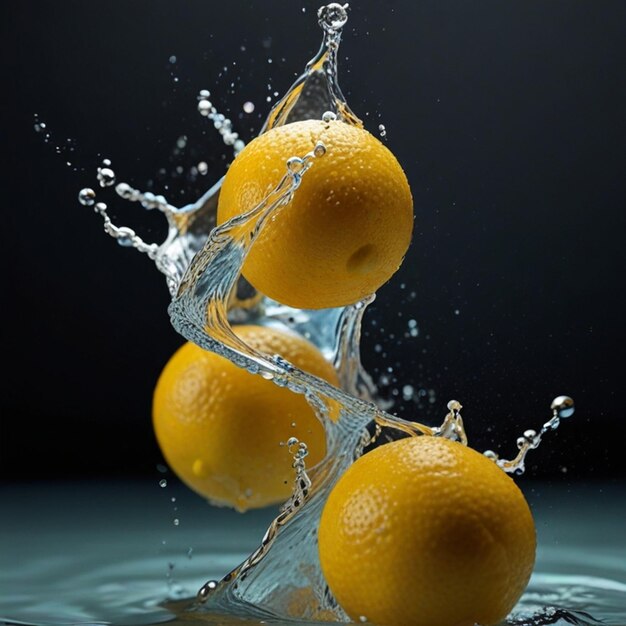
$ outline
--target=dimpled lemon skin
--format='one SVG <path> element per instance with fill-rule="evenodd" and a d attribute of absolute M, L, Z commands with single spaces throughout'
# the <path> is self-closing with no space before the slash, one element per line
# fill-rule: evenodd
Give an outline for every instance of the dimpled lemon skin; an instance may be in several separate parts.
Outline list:
<path fill-rule="evenodd" d="M 322 569 L 331 590 L 343 608 L 357 623 L 361 615 L 376 624 L 388 626 L 486 626 L 496 624 L 507 616 L 525 589 L 534 564 L 536 541 L 533 519 L 522 493 L 511 479 L 491 461 L 476 451 L 445 439 L 424 436 L 400 440 L 376 449 L 357 460 L 342 477 L 332 491 L 323 512 L 319 529 L 319 550 Z"/>
<path fill-rule="evenodd" d="M 271 298 L 293 307 L 311 309 L 336 307 L 354 303 L 373 293 L 393 275 L 399 267 L 410 243 L 413 224 L 413 206 L 411 193 L 405 174 L 393 154 L 377 139 L 368 132 L 340 121 L 309 120 L 291 123 L 271 130 L 253 140 L 234 160 L 226 175 L 220 192 L 217 217 L 219 224 L 256 206 L 275 188 L 287 171 L 286 161 L 293 156 L 302 157 L 313 149 L 320 140 L 327 150 L 305 174 L 289 205 L 280 210 L 264 227 L 251 249 L 243 267 L 243 275 L 255 288 Z"/>
<path fill-rule="evenodd" d="M 306 443 L 309 450 L 307 466 L 311 467 L 323 459 L 326 449 L 325 431 L 304 397 L 236 366 L 223 357 L 203 350 L 192 343 L 185 343 L 171 358 L 163 370 L 156 386 L 153 401 L 153 425 L 157 440 L 167 463 L 183 482 L 215 504 L 230 506 L 242 511 L 285 501 L 291 493 L 294 479 L 293 461 L 286 447 L 279 445 L 293 436 Z M 258 326 L 237 326 L 233 330 L 245 343 L 269 355 L 279 354 L 298 367 L 337 385 L 336 372 L 313 344 L 294 334 Z"/>

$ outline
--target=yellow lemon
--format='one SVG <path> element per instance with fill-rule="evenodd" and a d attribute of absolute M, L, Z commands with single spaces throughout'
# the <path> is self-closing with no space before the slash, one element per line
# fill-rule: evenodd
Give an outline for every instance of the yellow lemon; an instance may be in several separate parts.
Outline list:
<path fill-rule="evenodd" d="M 307 465 L 312 466 L 323 459 L 326 449 L 325 430 L 304 397 L 236 366 L 225 358 L 203 350 L 192 343 L 185 343 L 171 358 L 164 368 L 156 386 L 153 402 L 153 425 L 157 440 L 169 466 L 187 485 L 216 504 L 232 506 L 242 511 L 284 501 L 291 495 L 294 478 L 291 457 L 283 443 L 294 436 L 308 445 Z M 279 354 L 298 367 L 337 385 L 336 372 L 315 346 L 298 335 L 260 326 L 238 326 L 233 329 L 238 337 L 254 348 L 269 355 Z"/>
<path fill-rule="evenodd" d="M 323 511 L 319 529 L 319 551 L 322 569 L 331 590 L 344 610 L 357 622 L 363 615 L 372 623 L 388 626 L 455 626 L 494 625 L 507 616 L 525 589 L 534 564 L 536 541 L 533 519 L 524 497 L 511 478 L 483 455 L 458 443 L 440 438 L 424 436 L 405 439 L 379 447 L 356 461 L 341 478 L 332 491 Z"/>
<path fill-rule="evenodd" d="M 285 174 L 287 160 L 294 156 L 302 157 L 322 141 L 326 149 L 325 155 L 315 160 L 289 205 L 285 207 L 266 225 L 252 247 L 243 267 L 243 276 L 257 289 L 273 299 L 293 307 L 313 309 L 342 306 L 353 303 L 374 292 L 394 274 L 400 265 L 410 243 L 413 223 L 413 207 L 411 193 L 405 174 L 393 154 L 377 139 L 368 132 L 340 121 L 309 120 L 291 123 L 271 130 L 256 138 L 235 158 L 226 175 L 220 193 L 217 217 L 219 224 L 256 206 L 275 188 Z"/>

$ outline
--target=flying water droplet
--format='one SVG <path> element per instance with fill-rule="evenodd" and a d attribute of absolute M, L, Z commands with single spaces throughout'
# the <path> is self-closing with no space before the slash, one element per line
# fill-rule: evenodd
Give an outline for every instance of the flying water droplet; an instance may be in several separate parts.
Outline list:
<path fill-rule="evenodd" d="M 347 4 L 342 5 L 338 3 L 331 3 L 318 9 L 318 20 L 321 27 L 326 31 L 334 32 L 342 28 L 346 23 L 348 19 L 347 9 L 349 5 Z"/>
<path fill-rule="evenodd" d="M 116 191 L 118 195 L 124 199 L 130 199 L 133 195 L 133 188 L 126 183 L 122 182 L 116 186 Z"/>
<path fill-rule="evenodd" d="M 79 191 L 78 198 L 79 202 L 84 206 L 93 206 L 95 202 L 96 195 L 93 189 L 89 188 L 84 188 Z"/>
<path fill-rule="evenodd" d="M 557 417 L 561 419 L 569 418 L 573 415 L 575 411 L 575 407 L 574 402 L 572 398 L 568 396 L 559 396 L 552 401 L 551 408 Z"/>
<path fill-rule="evenodd" d="M 206 117 L 210 114 L 212 109 L 212 105 L 210 101 L 203 99 L 198 102 L 198 110 L 201 115 Z"/>
<path fill-rule="evenodd" d="M 115 184 L 116 179 L 115 174 L 113 170 L 107 167 L 98 168 L 97 174 L 97 178 L 101 187 L 109 187 Z"/>

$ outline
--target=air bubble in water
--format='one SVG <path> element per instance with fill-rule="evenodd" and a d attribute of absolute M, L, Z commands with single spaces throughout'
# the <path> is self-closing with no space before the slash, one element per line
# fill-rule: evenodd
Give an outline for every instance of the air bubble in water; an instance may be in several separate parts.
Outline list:
<path fill-rule="evenodd" d="M 255 111 L 255 104 L 250 101 L 246 101 L 243 106 L 243 110 L 244 112 L 249 114 Z"/>
<path fill-rule="evenodd" d="M 78 197 L 79 203 L 85 206 L 93 206 L 95 202 L 96 195 L 93 189 L 89 188 L 84 188 L 79 191 Z"/>

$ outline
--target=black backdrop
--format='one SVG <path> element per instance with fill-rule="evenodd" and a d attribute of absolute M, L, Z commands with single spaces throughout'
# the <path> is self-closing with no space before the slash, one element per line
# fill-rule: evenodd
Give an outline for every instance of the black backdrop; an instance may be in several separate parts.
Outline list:
<path fill-rule="evenodd" d="M 406 169 L 414 193 L 416 217 L 415 238 L 402 270 L 383 288 L 367 317 L 363 348 L 365 362 L 377 379 L 393 367 L 384 394 L 401 393 L 396 409 L 402 415 L 438 423 L 450 398 L 461 399 L 470 439 L 478 448 L 493 447 L 513 454 L 516 438 L 524 428 L 541 426 L 553 396 L 566 392 L 577 399 L 577 414 L 530 459 L 529 475 L 562 481 L 623 477 L 623 266 L 626 4 L 622 1 L 434 0 L 384 2 L 353 0 L 340 57 L 343 90 L 370 132 L 385 124 L 388 143 Z M 208 87 L 217 106 L 231 116 L 244 138 L 257 132 L 275 91 L 282 94 L 320 44 L 314 2 L 273 1 L 139 0 L 121 2 L 8 0 L 2 4 L 3 122 L 2 126 L 3 358 L 0 475 L 5 480 L 153 475 L 160 458 L 150 426 L 151 393 L 161 367 L 181 341 L 168 324 L 165 282 L 144 256 L 118 247 L 103 234 L 98 218 L 75 200 L 82 185 L 95 186 L 95 168 L 103 156 L 111 158 L 120 179 L 166 194 L 177 205 L 191 200 L 225 171 L 224 148 L 194 108 L 197 90 Z M 113 215 L 158 242 L 165 232 L 159 217 L 119 201 Z M 209 173 L 194 182 L 186 174 L 198 161 L 207 161 Z M 401 399 L 404 384 L 422 390 L 419 404 Z M 406 336 L 410 319 L 417 320 L 418 337 Z M 43 132 L 34 132 L 35 115 L 48 126 Z M 180 136 L 189 138 L 180 155 L 174 154 Z M 252 115 L 241 110 L 247 100 L 256 104 Z"/>

